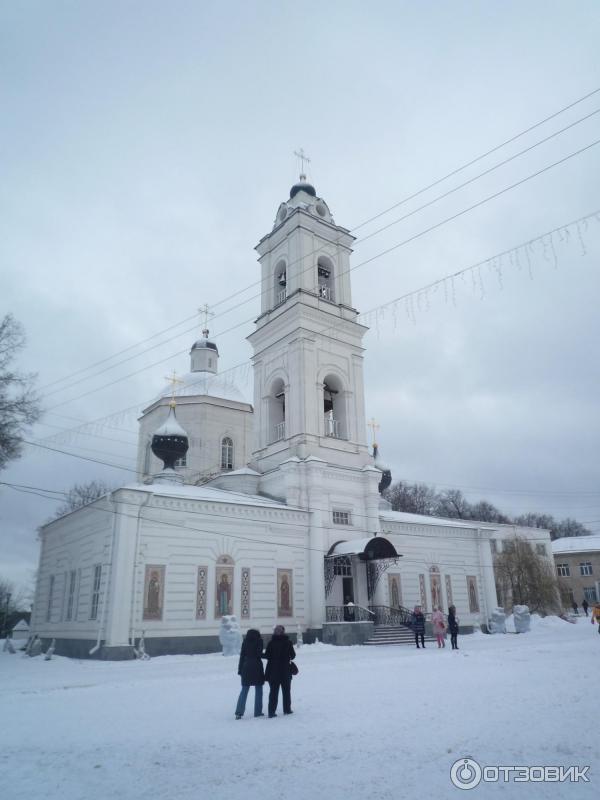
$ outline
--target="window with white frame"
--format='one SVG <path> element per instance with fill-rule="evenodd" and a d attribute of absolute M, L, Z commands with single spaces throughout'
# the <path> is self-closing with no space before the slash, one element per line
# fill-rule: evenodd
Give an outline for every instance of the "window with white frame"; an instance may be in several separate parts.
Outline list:
<path fill-rule="evenodd" d="M 333 523 L 337 525 L 344 525 L 348 526 L 352 524 L 351 515 L 350 511 L 333 510 L 332 514 L 333 518 Z"/>
<path fill-rule="evenodd" d="M 588 562 L 580 562 L 579 567 L 581 576 L 591 576 L 593 573 L 592 566 L 591 562 L 587 561 Z"/>
<path fill-rule="evenodd" d="M 100 564 L 94 566 L 94 572 L 91 603 L 90 619 L 94 620 L 97 619 L 100 591 L 102 567 Z"/>
<path fill-rule="evenodd" d="M 545 544 L 541 543 L 537 543 L 536 546 L 536 553 L 539 555 L 545 556 L 546 554 L 546 548 Z"/>
<path fill-rule="evenodd" d="M 49 622 L 51 621 L 52 608 L 53 602 L 53 598 L 55 582 L 55 576 L 51 574 L 49 581 L 48 601 L 47 605 L 46 616 L 46 621 Z"/>
<path fill-rule="evenodd" d="M 570 577 L 570 568 L 568 563 L 561 563 L 556 565 L 557 569 L 557 573 L 559 577 Z"/>
<path fill-rule="evenodd" d="M 233 470 L 233 440 L 229 437 L 223 437 L 221 444 L 221 470 Z"/>
<path fill-rule="evenodd" d="M 585 600 L 589 603 L 596 603 L 598 599 L 595 587 L 584 587 L 583 590 Z"/>

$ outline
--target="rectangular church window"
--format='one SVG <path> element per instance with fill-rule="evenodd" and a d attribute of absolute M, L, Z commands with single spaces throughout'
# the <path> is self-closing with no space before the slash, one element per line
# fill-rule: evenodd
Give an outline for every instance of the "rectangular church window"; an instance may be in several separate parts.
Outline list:
<path fill-rule="evenodd" d="M 75 591 L 76 577 L 76 570 L 71 570 L 69 574 L 69 579 L 67 600 L 66 619 L 67 621 L 71 621 L 73 616 L 73 611 Z"/>
<path fill-rule="evenodd" d="M 559 577 L 570 577 L 570 567 L 568 563 L 561 563 L 557 565 L 557 573 Z"/>
<path fill-rule="evenodd" d="M 347 526 L 352 524 L 350 511 L 333 510 L 333 523 L 339 525 L 347 525 Z"/>
<path fill-rule="evenodd" d="M 55 580 L 55 576 L 51 574 L 49 584 L 48 600 L 46 616 L 46 621 L 51 622 L 51 618 L 53 599 Z"/>
<path fill-rule="evenodd" d="M 99 602 L 101 578 L 102 566 L 100 565 L 95 565 L 94 570 L 91 605 L 90 619 L 95 620 L 97 619 Z"/>
<path fill-rule="evenodd" d="M 579 564 L 580 570 L 580 574 L 583 576 L 589 576 L 593 574 L 592 566 L 591 562 L 582 562 Z"/>

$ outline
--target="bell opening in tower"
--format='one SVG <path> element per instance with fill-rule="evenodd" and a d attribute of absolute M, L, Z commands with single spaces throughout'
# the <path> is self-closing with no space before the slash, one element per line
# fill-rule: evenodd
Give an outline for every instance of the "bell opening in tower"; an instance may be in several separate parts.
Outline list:
<path fill-rule="evenodd" d="M 325 380 L 323 386 L 323 399 L 324 429 L 325 435 L 332 438 L 343 439 L 347 439 L 346 424 L 346 417 L 344 404 L 342 396 L 342 384 L 336 376 L 328 376 Z"/>
<path fill-rule="evenodd" d="M 323 299 L 330 301 L 335 301 L 334 282 L 334 271 L 333 262 L 326 256 L 320 255 L 317 261 L 318 284 L 317 289 L 318 296 Z"/>
<path fill-rule="evenodd" d="M 275 442 L 280 441 L 286 438 L 285 405 L 285 387 L 282 379 L 278 379 L 273 383 L 269 398 L 269 442 Z"/>

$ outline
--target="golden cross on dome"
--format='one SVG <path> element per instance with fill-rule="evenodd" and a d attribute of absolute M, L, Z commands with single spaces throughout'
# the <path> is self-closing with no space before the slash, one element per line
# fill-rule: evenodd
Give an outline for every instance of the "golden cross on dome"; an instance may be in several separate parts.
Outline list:
<path fill-rule="evenodd" d="M 186 382 L 176 377 L 176 372 L 174 369 L 172 376 L 164 378 L 171 384 L 172 388 L 172 395 L 170 405 L 173 408 L 175 408 L 176 402 L 175 398 L 176 386 L 178 385 L 182 385 Z"/>
<path fill-rule="evenodd" d="M 204 304 L 204 306 L 202 306 L 198 309 L 198 313 L 204 316 L 202 332 L 205 338 L 208 338 L 209 331 L 208 328 L 208 321 L 209 317 L 213 317 L 215 313 L 210 312 L 208 304 Z"/>
<path fill-rule="evenodd" d="M 377 444 L 376 443 L 376 433 L 379 429 L 380 427 L 379 425 L 374 418 L 373 419 L 372 417 L 367 426 L 372 430 L 373 445 Z"/>
<path fill-rule="evenodd" d="M 305 155 L 303 148 L 300 148 L 299 151 L 294 151 L 294 155 L 295 155 L 300 159 L 301 163 L 301 171 L 300 178 L 301 180 L 306 179 L 306 176 L 304 166 L 304 162 L 310 163 L 311 159 Z"/>

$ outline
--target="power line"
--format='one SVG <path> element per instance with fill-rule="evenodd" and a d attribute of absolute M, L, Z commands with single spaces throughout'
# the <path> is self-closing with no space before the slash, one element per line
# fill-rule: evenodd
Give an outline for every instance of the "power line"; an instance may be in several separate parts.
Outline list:
<path fill-rule="evenodd" d="M 415 234 L 400 242 L 349 268 L 340 274 L 347 274 L 388 254 L 404 246 L 474 210 L 558 166 L 600 144 L 600 138 L 583 147 L 488 196 Z M 57 408 L 95 393 L 136 375 L 173 358 L 186 350 L 179 352 L 112 381 L 99 387 L 87 391 L 75 397 L 64 400 L 47 409 L 51 411 Z M 227 329 L 225 333 L 229 332 L 246 324 L 252 320 L 246 320 Z"/>
<path fill-rule="evenodd" d="M 475 158 L 464 164 L 384 210 L 350 229 L 355 231 L 417 197 L 513 142 L 581 103 L 600 92 L 599 87 L 522 131 L 516 134 Z M 174 329 L 196 317 L 195 313 L 153 335 L 112 355 L 43 386 L 42 389 L 61 383 L 77 375 L 90 370 L 107 362 L 157 337 Z M 212 306 L 215 308 L 247 291 L 260 283 L 260 281 L 256 281 L 217 302 Z M 548 138 L 557 135 L 572 126 L 571 125 Z M 589 117 L 585 117 L 572 124 L 575 125 Z M 190 331 L 186 331 L 171 338 L 176 338 Z M 313 255 L 318 249 L 306 255 Z M 234 309 L 228 309 L 225 314 Z M 368 238 L 376 234 L 370 234 Z"/>

